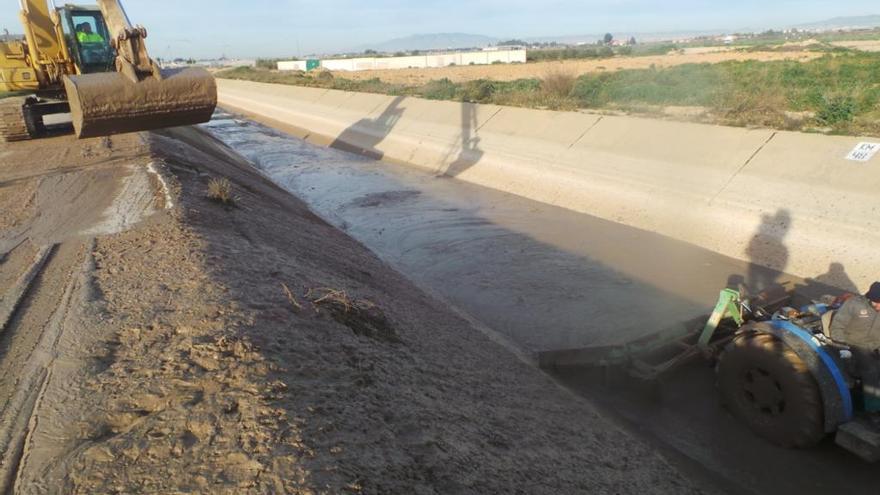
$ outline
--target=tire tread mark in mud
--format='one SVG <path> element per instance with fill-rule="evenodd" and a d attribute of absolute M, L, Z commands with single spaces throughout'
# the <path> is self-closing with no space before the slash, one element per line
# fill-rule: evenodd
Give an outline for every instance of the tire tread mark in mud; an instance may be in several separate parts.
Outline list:
<path fill-rule="evenodd" d="M 33 263 L 21 276 L 14 286 L 5 294 L 0 302 L 0 339 L 4 335 L 8 327 L 15 318 L 16 314 L 22 303 L 29 295 L 33 286 L 33 282 L 42 272 L 48 261 L 57 249 L 57 246 L 46 246 L 38 250 Z"/>
<path fill-rule="evenodd" d="M 8 375 L 8 367 L 17 366 L 15 372 L 17 385 L 0 410 L 0 494 L 9 495 L 16 493 L 15 485 L 19 475 L 22 459 L 26 457 L 29 437 L 36 420 L 34 415 L 50 377 L 55 348 L 60 338 L 77 281 L 74 270 L 62 266 L 64 288 L 56 309 L 43 329 L 35 349 L 29 354 L 24 362 L 14 363 L 0 362 L 0 368 Z M 34 264 L 21 279 L 27 286 L 15 288 L 22 293 L 16 300 L 14 309 L 4 323 L 3 332 L 0 336 L 0 351 L 7 356 L 16 328 L 24 318 L 23 312 L 31 300 L 37 297 L 36 289 L 42 285 L 48 267 L 55 261 L 60 245 L 41 249 Z"/>
<path fill-rule="evenodd" d="M 36 179 L 42 179 L 89 170 L 112 169 L 121 165 L 132 164 L 131 160 L 124 158 L 114 157 L 93 162 L 86 165 L 59 167 L 42 171 L 38 173 L 18 176 L 4 181 L 0 181 L 0 187 L 14 186 L 24 182 Z"/>

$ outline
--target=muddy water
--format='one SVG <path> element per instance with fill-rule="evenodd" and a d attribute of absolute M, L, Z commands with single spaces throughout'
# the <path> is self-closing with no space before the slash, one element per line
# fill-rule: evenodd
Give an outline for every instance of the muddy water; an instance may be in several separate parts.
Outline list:
<path fill-rule="evenodd" d="M 739 281 L 771 280 L 805 282 L 657 235 L 406 167 L 370 160 L 337 150 L 318 147 L 255 123 L 219 113 L 205 128 L 257 165 L 260 170 L 309 204 L 314 211 L 352 235 L 401 272 L 502 335 L 527 352 L 623 342 L 701 315 L 713 306 L 720 288 Z M 600 392 L 576 374 L 559 377 L 573 388 L 597 400 L 645 436 L 652 439 L 686 470 L 705 477 L 724 491 L 750 493 L 822 493 L 843 488 L 860 493 L 873 492 L 871 469 L 830 445 L 807 453 L 777 449 L 752 436 L 717 405 L 711 369 L 700 363 L 677 374 L 661 387 L 660 401 L 647 401 L 639 394 Z"/>
<path fill-rule="evenodd" d="M 653 234 L 499 192 L 399 166 L 370 160 L 333 149 L 320 148 L 264 127 L 220 117 L 208 126 L 217 136 L 258 165 L 263 172 L 307 202 L 318 213 L 350 233 L 391 264 L 529 350 L 559 349 L 628 340 L 707 312 L 730 277 L 744 277 L 748 272 L 747 264 Z"/>

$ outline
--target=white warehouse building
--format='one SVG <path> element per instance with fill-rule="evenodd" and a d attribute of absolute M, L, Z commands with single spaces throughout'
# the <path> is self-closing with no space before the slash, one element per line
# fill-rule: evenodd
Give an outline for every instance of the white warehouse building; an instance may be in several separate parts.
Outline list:
<path fill-rule="evenodd" d="M 417 68 L 436 68 L 457 65 L 488 65 L 496 63 L 526 63 L 527 59 L 526 50 L 496 50 L 473 52 L 464 52 L 397 57 L 374 57 L 320 60 L 320 67 L 332 71 L 354 71 L 396 69 Z M 277 64 L 279 71 L 307 70 L 307 61 L 282 61 Z"/>

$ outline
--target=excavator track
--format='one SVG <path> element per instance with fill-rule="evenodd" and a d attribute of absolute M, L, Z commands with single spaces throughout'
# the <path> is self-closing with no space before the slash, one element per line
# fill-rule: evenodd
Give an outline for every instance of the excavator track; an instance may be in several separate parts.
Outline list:
<path fill-rule="evenodd" d="M 0 99 L 0 142 L 8 142 L 28 140 L 32 137 L 27 128 L 23 108 L 25 102 L 25 98 L 17 97 L 9 97 L 11 98 Z"/>

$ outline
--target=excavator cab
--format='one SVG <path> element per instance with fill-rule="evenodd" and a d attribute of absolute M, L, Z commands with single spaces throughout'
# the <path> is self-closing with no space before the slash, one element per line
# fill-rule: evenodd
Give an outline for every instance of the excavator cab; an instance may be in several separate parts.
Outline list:
<path fill-rule="evenodd" d="M 116 52 L 111 46 L 109 31 L 100 11 L 74 6 L 65 6 L 63 10 L 64 30 L 71 56 L 83 74 L 107 72 L 114 71 Z"/>

